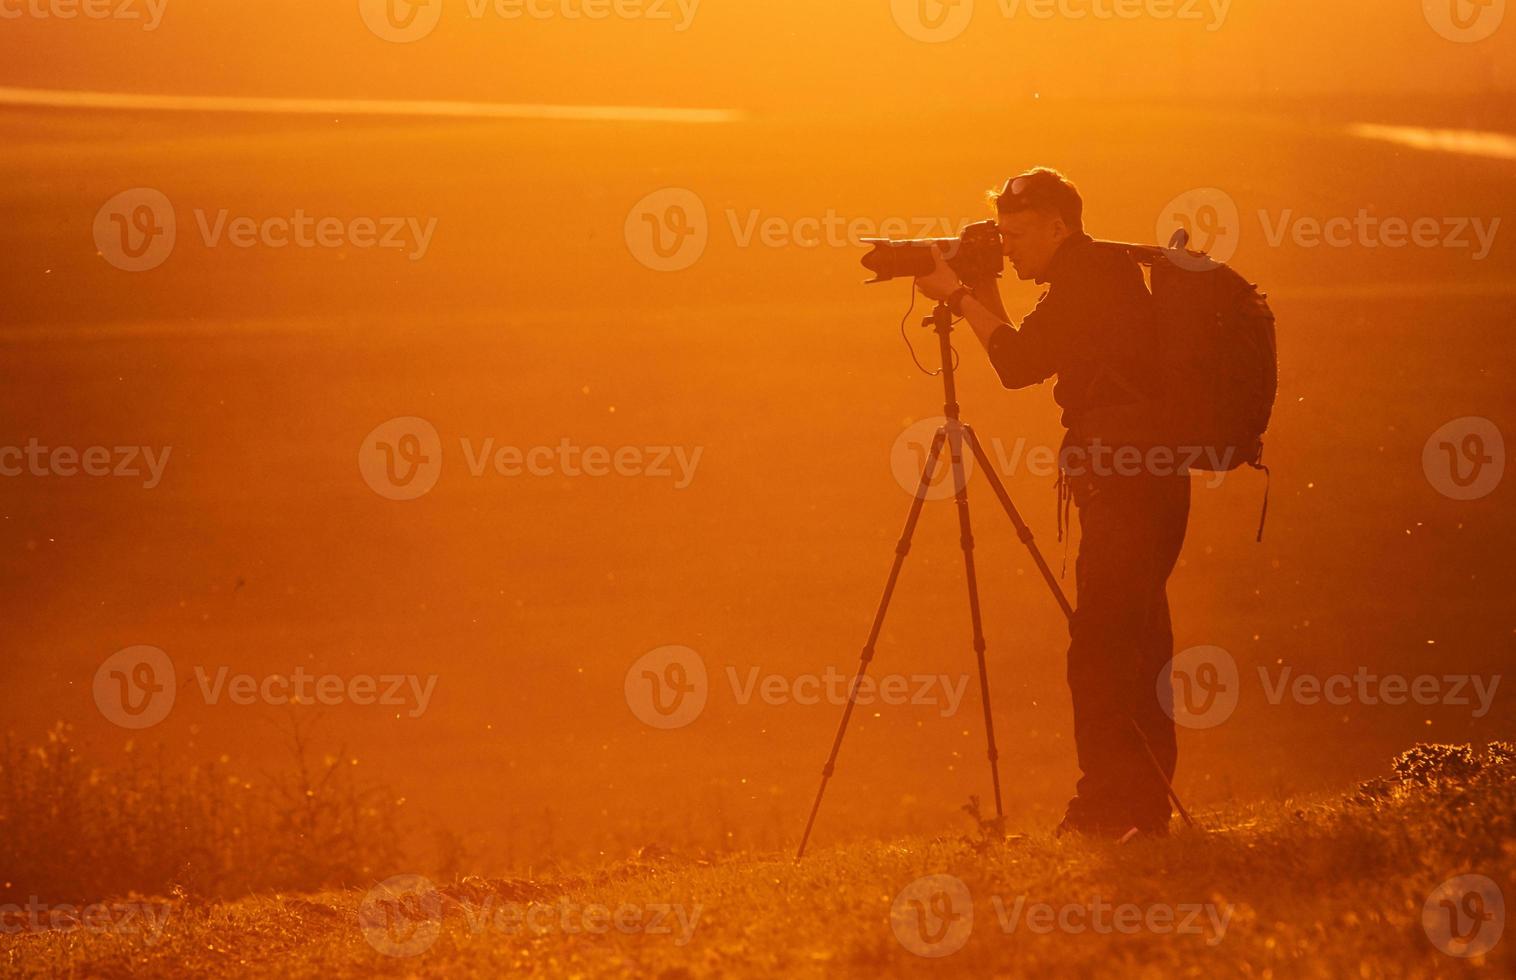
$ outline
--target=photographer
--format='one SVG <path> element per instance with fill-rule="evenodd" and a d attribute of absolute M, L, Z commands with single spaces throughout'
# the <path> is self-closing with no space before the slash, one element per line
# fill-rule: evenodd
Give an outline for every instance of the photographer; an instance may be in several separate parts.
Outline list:
<path fill-rule="evenodd" d="M 994 198 L 1003 250 L 1019 277 L 1050 288 L 1019 328 L 1009 323 L 994 280 L 964 285 L 938 252 L 934 272 L 916 279 L 916 287 L 929 298 L 944 301 L 971 324 L 1006 388 L 1025 388 L 1058 376 L 1053 394 L 1068 432 L 1060 452 L 1059 513 L 1061 531 L 1069 495 L 1080 514 L 1081 538 L 1076 563 L 1077 608 L 1072 620 L 1067 674 L 1073 700 L 1077 753 L 1082 775 L 1059 830 L 1125 839 L 1132 834 L 1166 835 L 1171 812 L 1166 788 L 1148 756 L 1142 737 L 1171 780 L 1177 756 L 1174 724 L 1159 702 L 1156 683 L 1174 654 L 1166 584 L 1184 542 L 1190 499 L 1189 474 L 1118 470 L 1091 463 L 1120 438 L 1102 428 L 1102 410 L 1139 405 L 1161 396 L 1153 306 L 1140 267 L 1126 254 L 1097 245 L 1083 230 L 1083 202 L 1075 186 L 1056 171 L 1038 168 L 1011 179 Z"/>

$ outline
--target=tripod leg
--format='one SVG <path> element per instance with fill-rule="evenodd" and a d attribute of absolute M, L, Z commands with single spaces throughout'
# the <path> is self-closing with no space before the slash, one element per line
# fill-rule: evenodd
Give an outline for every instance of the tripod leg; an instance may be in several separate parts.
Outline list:
<path fill-rule="evenodd" d="M 997 818 L 1004 818 L 998 767 L 998 752 L 995 739 L 985 653 L 985 644 L 973 552 L 974 547 L 969 510 L 966 475 L 963 460 L 964 426 L 950 422 L 949 445 L 965 566 L 974 649 L 977 660 L 987 743 L 987 753 L 991 771 Z"/>
<path fill-rule="evenodd" d="M 975 457 L 1012 522 L 1020 539 L 1028 550 L 1044 580 L 1052 592 L 1066 618 L 1072 620 L 1074 610 L 1034 541 L 1032 532 L 1021 517 L 998 474 L 994 470 L 973 429 L 965 424 L 963 428 Z M 1194 822 L 1155 755 L 1142 729 L 1129 714 L 1127 718 L 1143 750 L 1166 789 L 1168 795 L 1187 826 L 1194 827 Z"/>
<path fill-rule="evenodd" d="M 1195 827 L 1193 819 L 1173 788 L 1172 783 L 1152 749 L 1151 745 L 1140 725 L 1128 715 L 1128 720 L 1153 767 L 1166 789 L 1169 798 L 1173 803 L 1187 827 Z"/>
<path fill-rule="evenodd" d="M 1074 610 L 1036 544 L 1031 530 L 1019 513 L 999 476 L 992 467 L 989 459 L 972 428 L 965 424 L 964 428 L 970 446 L 979 465 L 984 472 L 991 486 L 1014 526 L 1019 538 L 1028 550 L 1045 582 L 1053 594 L 1066 618 L 1072 619 Z"/>
<path fill-rule="evenodd" d="M 893 562 L 862 653 L 856 675 L 849 689 L 848 696 L 828 757 L 822 771 L 822 776 L 795 858 L 797 862 L 803 857 L 828 782 L 833 774 L 837 757 L 853 710 L 858 689 L 872 659 L 890 601 L 910 546 L 946 437 L 946 428 L 939 428 L 934 437 L 901 537 L 898 541 Z"/>

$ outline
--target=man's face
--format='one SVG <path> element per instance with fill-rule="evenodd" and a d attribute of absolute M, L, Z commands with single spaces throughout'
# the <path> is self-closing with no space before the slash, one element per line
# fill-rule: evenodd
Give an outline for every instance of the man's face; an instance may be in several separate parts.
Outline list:
<path fill-rule="evenodd" d="M 1034 280 L 1040 277 L 1047 268 L 1059 246 L 1071 234 L 1061 217 L 1049 211 L 1026 210 L 1000 215 L 998 222 L 1004 254 L 1010 261 L 1020 280 Z"/>

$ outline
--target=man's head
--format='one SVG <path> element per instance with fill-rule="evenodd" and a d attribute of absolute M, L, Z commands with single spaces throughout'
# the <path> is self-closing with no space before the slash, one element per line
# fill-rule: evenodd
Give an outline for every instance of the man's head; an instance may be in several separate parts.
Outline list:
<path fill-rule="evenodd" d="M 997 211 L 1004 252 L 1021 280 L 1034 280 L 1042 277 L 1060 245 L 1069 237 L 1083 232 L 1083 202 L 1077 188 L 1060 173 L 1049 168 L 1035 168 L 1012 178 L 1002 189 L 989 193 Z"/>

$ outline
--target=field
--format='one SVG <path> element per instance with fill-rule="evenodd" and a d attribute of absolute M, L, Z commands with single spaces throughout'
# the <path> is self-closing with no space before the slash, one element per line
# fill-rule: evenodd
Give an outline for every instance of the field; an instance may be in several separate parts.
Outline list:
<path fill-rule="evenodd" d="M 1180 790 L 1201 806 L 1339 787 L 1419 738 L 1459 741 L 1510 734 L 1512 702 L 1500 694 L 1482 716 L 1463 706 L 1337 708 L 1269 700 L 1257 671 L 1499 674 L 1516 638 L 1509 616 L 1511 515 L 1500 494 L 1459 502 L 1438 493 L 1422 467 L 1423 443 L 1448 420 L 1471 414 L 1510 427 L 1514 251 L 1499 234 L 1491 250 L 1273 247 L 1255 213 L 1499 216 L 1505 206 L 1510 161 L 1412 150 L 1344 134 L 1354 119 L 1414 123 L 1432 110 L 1347 103 L 1226 113 L 1148 105 L 1139 113 L 1078 103 L 969 119 L 994 137 L 936 164 L 883 118 L 840 127 L 795 115 L 719 126 L 356 121 L 8 114 L 1 246 L 9 375 L 0 403 L 13 442 L 169 448 L 162 480 L 10 480 L 1 530 L 10 644 L 1 696 L 8 727 L 26 738 L 64 720 L 102 754 L 139 741 L 253 774 L 275 753 L 290 710 L 206 700 L 216 671 L 436 676 L 426 711 L 345 705 L 323 709 L 320 736 L 406 800 L 419 826 L 457 828 L 481 855 L 511 865 L 542 850 L 583 858 L 692 834 L 701 846 L 783 846 L 797 834 L 838 708 L 740 697 L 754 673 L 787 679 L 852 669 L 909 499 L 890 473 L 902 430 L 940 411 L 940 386 L 914 369 L 898 335 L 905 285 L 862 287 L 856 245 L 740 244 L 753 218 L 977 219 L 977 192 L 1024 158 L 1012 135 L 1037 128 L 1038 156 L 1081 178 L 1096 234 L 1151 241 L 1164 203 L 1192 186 L 1226 188 L 1244 222 L 1233 264 L 1264 284 L 1280 317 L 1282 392 L 1269 438 L 1270 516 L 1264 544 L 1252 540 L 1265 481 L 1249 471 L 1197 490 L 1187 547 L 1170 587 L 1180 649 L 1209 644 L 1231 651 L 1246 687 L 1229 723 L 1186 735 Z M 1053 823 L 1073 774 L 1059 616 L 984 490 L 975 508 L 995 705 L 1013 826 Z M 937 828 L 986 783 L 976 695 L 959 707 L 911 703 L 858 718 L 819 833 L 825 838 Z M 875 669 L 962 679 L 972 667 L 952 511 L 929 505 Z M 194 215 L 320 214 L 410 215 L 438 219 L 426 259 L 350 250 L 209 247 Z M 180 244 L 159 270 L 123 274 L 93 253 L 89 226 L 101 201 L 127 186 L 159 187 L 180 211 Z M 968 335 L 960 335 L 962 404 L 999 459 L 1058 444 L 1057 414 L 1045 390 L 1003 392 Z M 180 695 L 169 718 L 143 734 L 109 725 L 91 699 L 91 676 L 110 653 L 137 643 L 162 648 L 178 667 Z M 469 465 L 485 446 L 551 447 L 573 445 L 683 450 L 694 474 L 638 477 L 505 476 Z M 682 730 L 653 730 L 628 712 L 622 678 L 642 653 L 672 643 L 698 651 L 712 680 L 704 715 Z M 708 249 L 690 269 L 658 273 L 636 259 L 622 229 L 635 202 L 665 185 L 694 189 L 710 217 Z M 442 438 L 443 472 L 432 493 L 400 502 L 369 490 L 355 462 L 367 432 L 397 416 L 426 418 Z M 1052 476 L 1012 463 L 1005 478 L 1056 569 Z M 1164 147 L 1198 129 L 1212 137 L 1178 163 Z M 1436 110 L 1476 127 L 1502 124 L 1455 103 Z M 1013 316 L 1031 307 L 1035 290 L 1007 283 Z M 763 159 L 769 145 L 808 147 L 808 153 Z"/>
<path fill-rule="evenodd" d="M 306 732 L 325 769 L 356 772 L 397 821 L 344 842 L 359 854 L 330 890 L 261 887 L 247 898 L 209 893 L 174 866 L 132 887 L 18 893 L 4 867 L 0 905 L 117 903 L 166 913 L 160 943 L 114 929 L 39 928 L 0 937 L 3 971 L 36 974 L 909 975 L 942 969 L 976 975 L 1458 976 L 1422 927 L 1422 906 L 1441 881 L 1479 872 L 1513 893 L 1516 797 L 1502 761 L 1354 790 L 1415 742 L 1483 744 L 1516 736 L 1516 709 L 1501 679 L 1515 652 L 1510 483 L 1476 500 L 1456 500 L 1423 451 L 1443 425 L 1468 416 L 1516 432 L 1516 250 L 1511 246 L 1509 142 L 1435 140 L 1427 127 L 1508 134 L 1514 123 L 1494 99 L 1005 100 L 924 117 L 776 105 L 708 124 L 351 118 L 0 109 L 2 446 L 141 447 L 166 465 L 137 479 L 9 475 L 0 487 L 2 728 L 28 747 L 65 722 L 90 770 L 111 771 L 153 752 L 171 778 L 204 764 L 249 792 L 284 787 L 288 733 Z M 941 412 L 938 382 L 917 372 L 899 335 L 907 284 L 863 287 L 858 238 L 887 226 L 940 234 L 981 214 L 982 189 L 1038 162 L 1058 166 L 1080 183 L 1096 236 L 1154 241 L 1186 194 L 1213 188 L 1236 206 L 1233 265 L 1263 284 L 1280 319 L 1281 393 L 1268 445 L 1270 511 L 1264 543 L 1253 542 L 1265 479 L 1249 471 L 1197 489 L 1186 549 L 1170 586 L 1179 649 L 1221 648 L 1237 667 L 1237 707 L 1222 724 L 1183 731 L 1177 788 L 1209 829 L 1122 848 L 1050 837 L 1076 774 L 1063 665 L 1064 623 L 982 485 L 973 488 L 993 700 L 1011 843 L 984 840 L 962 807 L 989 792 L 956 534 L 949 504 L 928 506 L 875 670 L 969 693 L 874 707 L 857 715 L 805 864 L 789 863 L 840 706 L 802 698 L 805 682 L 853 668 L 909 499 L 895 478 L 904 430 Z M 957 335 L 962 401 L 1056 569 L 1052 477 L 1020 461 L 1061 435 L 1048 391 L 1003 392 L 967 332 Z M 135 274 L 113 266 L 92 233 L 103 203 L 129 188 L 154 188 L 172 202 L 179 240 L 161 267 Z M 237 246 L 217 222 L 303 215 L 432 229 L 403 248 Z M 123 727 L 101 701 L 102 663 L 138 645 L 162 649 L 177 672 L 171 712 L 147 729 Z M 645 723 L 627 677 L 643 655 L 669 645 L 695 650 L 706 668 L 703 711 L 680 727 Z M 373 432 L 414 417 L 438 434 L 436 488 L 411 500 L 385 494 L 361 463 Z M 215 678 L 289 675 L 405 679 L 398 703 L 240 704 Z M 1196 910 L 1200 934 L 1002 927 L 1017 899 L 1030 906 Z M 1280 677 L 1473 678 L 1489 700 L 1278 697 Z M 952 874 L 973 896 L 969 920 L 942 881 L 904 899 L 973 934 L 952 954 L 919 956 L 891 925 L 891 908 L 911 881 Z M 565 446 L 633 451 L 639 472 L 502 474 L 489 452 Z M 704 254 L 666 272 L 636 229 L 668 212 L 668 188 L 703 210 Z M 1362 214 L 1437 224 L 1429 245 L 1312 244 L 1308 226 Z M 665 905 L 672 932 L 566 933 L 561 915 Z M 540 936 L 483 922 L 527 900 L 562 913 Z M 441 888 L 386 897 L 370 887 L 419 872 Z M 1032 309 L 1037 289 L 1005 283 L 1013 315 Z M 1486 973 L 1513 967 L 1509 936 L 1485 958 Z M 419 956 L 386 956 L 374 946 L 424 940 Z M 5 825 L 12 846 L 44 824 Z M 289 859 L 246 845 L 248 863 Z M 929 367 L 927 333 L 907 332 Z"/>
<path fill-rule="evenodd" d="M 1233 808 L 1203 815 L 1202 827 L 1165 840 L 1115 844 L 1037 834 L 1005 841 L 970 832 L 822 849 L 799 864 L 776 853 L 705 859 L 654 850 L 588 873 L 513 880 L 469 877 L 439 885 L 419 878 L 391 879 L 365 891 L 265 895 L 223 904 L 160 900 L 114 906 L 94 923 L 30 932 L 0 940 L 0 960 L 9 975 L 395 976 L 916 976 L 951 969 L 978 976 L 1061 976 L 1424 977 L 1508 973 L 1516 961 L 1502 936 L 1504 907 L 1464 905 L 1481 893 L 1443 890 L 1443 883 L 1476 870 L 1508 890 L 1516 876 L 1516 783 L 1511 745 L 1484 748 L 1422 747 L 1398 761 L 1394 772 L 1343 795 Z M 1459 925 L 1444 925 L 1443 895 L 1451 895 Z M 1497 919 L 1464 918 L 1470 907 Z"/>

